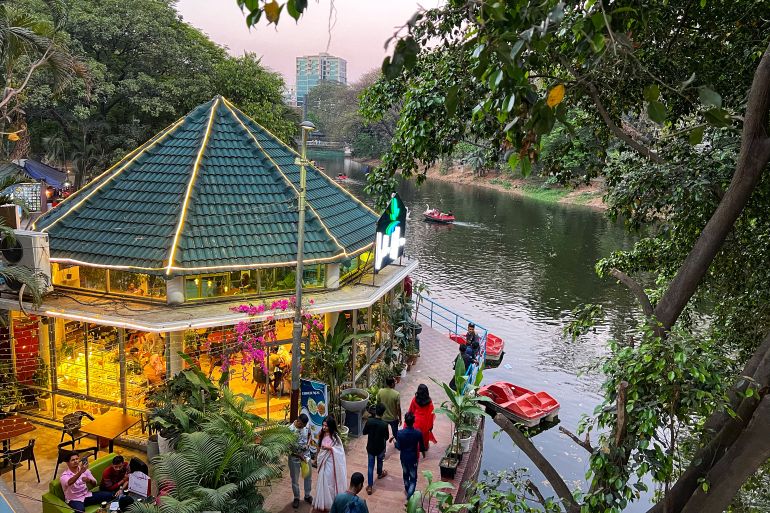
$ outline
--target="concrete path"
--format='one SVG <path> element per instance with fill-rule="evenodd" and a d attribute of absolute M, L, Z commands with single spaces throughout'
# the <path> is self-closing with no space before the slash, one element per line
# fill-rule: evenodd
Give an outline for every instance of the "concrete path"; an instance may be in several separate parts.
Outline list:
<path fill-rule="evenodd" d="M 421 356 L 408 374 L 396 387 L 401 394 L 402 411 L 406 411 L 419 384 L 423 383 L 427 385 L 436 409 L 446 398 L 444 392 L 430 378 L 448 382 L 452 375 L 452 363 L 457 352 L 457 347 L 447 336 L 425 326 L 420 336 L 421 346 Z M 383 468 L 390 474 L 380 481 L 375 478 L 374 493 L 369 497 L 364 490 L 360 496 L 366 500 L 370 513 L 395 513 L 403 511 L 406 502 L 398 451 L 389 443 Z M 439 443 L 431 446 L 426 459 L 419 460 L 417 489 L 424 489 L 426 482 L 422 475 L 423 469 L 432 471 L 436 480 L 440 479 L 439 470 L 439 462 L 450 442 L 451 434 L 451 423 L 442 415 L 437 415 L 434 427 L 434 434 Z M 297 511 L 292 508 L 293 497 L 288 471 L 285 467 L 283 478 L 274 482 L 270 490 L 265 490 L 266 500 L 264 508 L 271 513 L 310 513 L 312 507 L 303 501 Z M 357 471 L 367 476 L 367 468 L 366 437 L 351 438 L 346 451 L 348 476 Z M 315 494 L 316 474 L 313 468 L 313 493 Z"/>

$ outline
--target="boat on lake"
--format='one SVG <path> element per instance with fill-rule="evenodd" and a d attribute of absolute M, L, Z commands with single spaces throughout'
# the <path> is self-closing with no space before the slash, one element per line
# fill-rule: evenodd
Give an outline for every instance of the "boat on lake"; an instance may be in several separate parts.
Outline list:
<path fill-rule="evenodd" d="M 534 427 L 544 420 L 551 422 L 555 420 L 561 405 L 550 395 L 543 391 L 535 392 L 507 382 L 499 381 L 479 388 L 478 394 L 490 398 L 492 402 L 487 402 L 486 406 L 490 413 L 500 413 L 512 420 L 527 427 Z"/>
<path fill-rule="evenodd" d="M 346 174 L 340 173 L 335 177 L 336 180 L 341 181 L 347 180 L 349 178 Z"/>
<path fill-rule="evenodd" d="M 451 211 L 446 213 L 442 212 L 437 209 L 432 209 L 426 204 L 426 210 L 423 214 L 426 221 L 441 223 L 446 224 L 452 223 L 455 221 L 455 217 Z"/>

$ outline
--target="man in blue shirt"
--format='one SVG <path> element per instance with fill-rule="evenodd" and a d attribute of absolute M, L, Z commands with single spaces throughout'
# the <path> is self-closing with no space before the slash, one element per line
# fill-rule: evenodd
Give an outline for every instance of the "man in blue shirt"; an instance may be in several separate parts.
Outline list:
<path fill-rule="evenodd" d="M 365 500 L 358 497 L 358 493 L 360 493 L 364 484 L 364 476 L 359 471 L 352 474 L 348 491 L 338 494 L 335 498 L 329 513 L 369 513 L 368 507 Z"/>
<path fill-rule="evenodd" d="M 417 482 L 417 473 L 419 453 L 421 452 L 425 458 L 427 449 L 424 444 L 422 432 L 414 428 L 415 417 L 412 412 L 408 412 L 404 417 L 406 428 L 400 429 L 396 436 L 396 441 L 397 447 L 400 451 L 400 457 L 402 469 L 406 496 L 407 500 L 411 497 L 415 490 Z"/>

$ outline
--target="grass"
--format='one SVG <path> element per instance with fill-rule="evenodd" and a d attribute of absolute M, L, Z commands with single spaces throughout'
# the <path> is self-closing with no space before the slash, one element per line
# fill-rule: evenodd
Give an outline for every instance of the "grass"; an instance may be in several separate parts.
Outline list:
<path fill-rule="evenodd" d="M 562 188 L 547 188 L 534 184 L 526 184 L 521 187 L 521 191 L 528 197 L 542 201 L 555 203 L 560 201 L 564 197 L 569 194 L 569 190 Z"/>
<path fill-rule="evenodd" d="M 490 180 L 490 183 L 494 185 L 498 185 L 502 186 L 505 190 L 510 190 L 513 186 L 512 182 L 505 180 L 497 178 Z"/>
<path fill-rule="evenodd" d="M 592 192 L 583 192 L 578 194 L 572 198 L 572 202 L 576 204 L 584 205 L 588 203 L 594 199 L 600 197 L 600 193 Z"/>

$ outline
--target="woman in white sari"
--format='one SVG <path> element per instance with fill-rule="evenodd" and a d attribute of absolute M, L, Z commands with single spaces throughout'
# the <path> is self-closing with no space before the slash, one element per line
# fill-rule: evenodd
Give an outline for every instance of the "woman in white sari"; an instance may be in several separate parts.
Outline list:
<path fill-rule="evenodd" d="M 312 505 L 314 510 L 322 512 L 329 511 L 336 496 L 346 491 L 348 484 L 345 454 L 343 445 L 338 433 L 336 420 L 330 415 L 323 422 L 318 442 L 319 449 L 317 458 L 318 468 L 318 474 L 316 492 Z"/>

